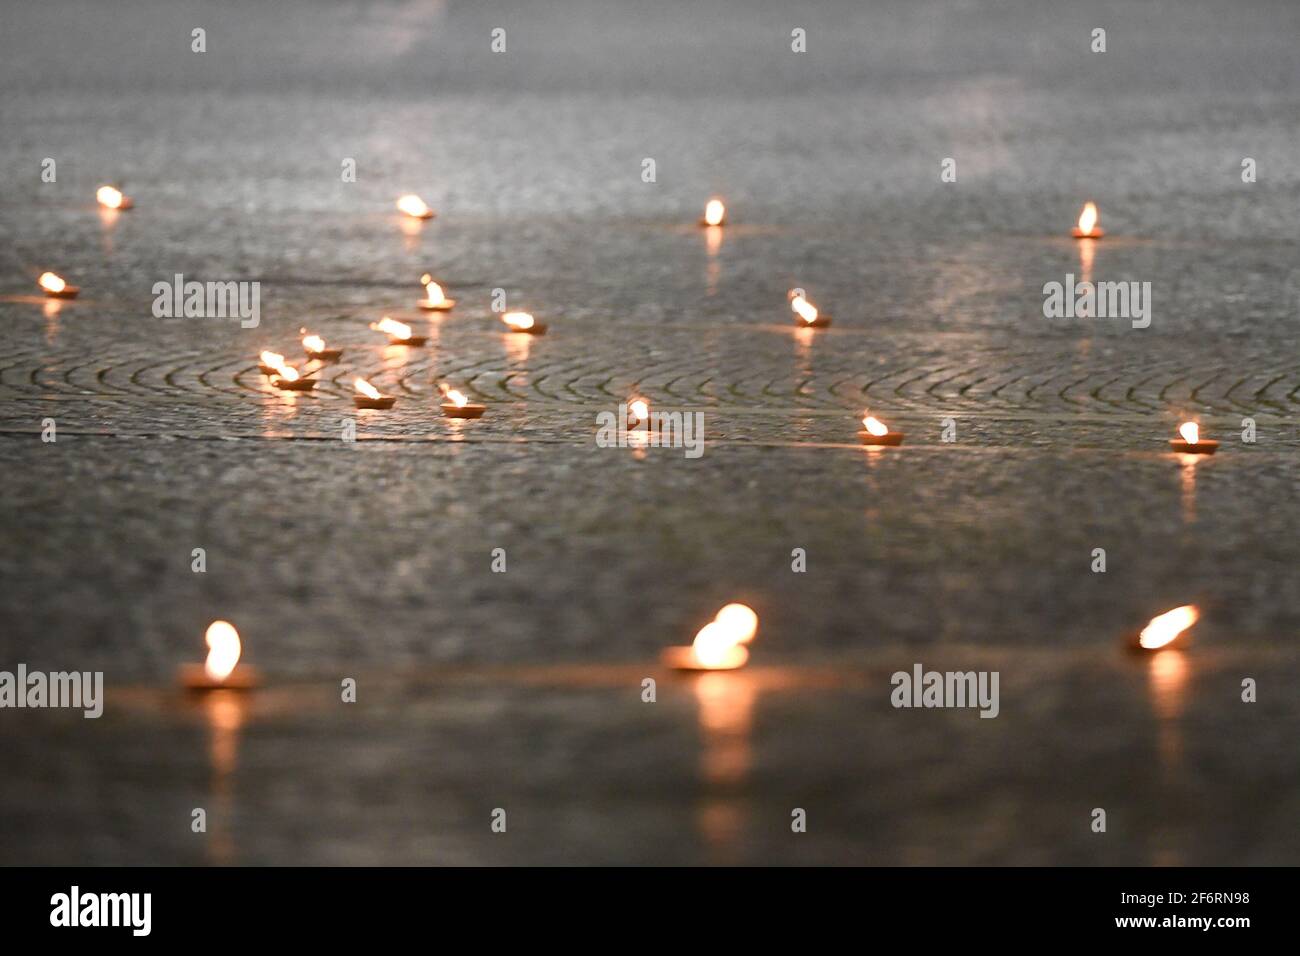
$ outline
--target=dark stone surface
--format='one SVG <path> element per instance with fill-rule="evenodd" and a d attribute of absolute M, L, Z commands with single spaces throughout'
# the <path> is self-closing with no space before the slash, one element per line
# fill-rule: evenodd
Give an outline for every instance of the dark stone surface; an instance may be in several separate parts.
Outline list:
<path fill-rule="evenodd" d="M 1295 863 L 1299 858 L 1300 515 L 1296 508 L 1300 360 L 1296 359 L 1297 9 L 1284 3 L 1105 5 L 824 5 L 795 17 L 779 5 L 668 6 L 291 3 L 213 8 L 159 3 L 17 5 L 0 40 L 0 239 L 1 668 L 105 670 L 106 715 L 0 709 L 0 859 L 10 863 Z M 656 661 L 731 599 L 752 603 L 762 618 L 750 670 L 700 679 L 672 677 Z M 202 658 L 202 630 L 217 616 L 235 622 L 269 686 L 242 700 L 188 701 L 172 686 L 177 665 Z M 706 452 L 596 447 L 596 416 L 636 392 L 658 407 L 704 412 Z M 920 661 L 929 669 L 1000 671 L 1001 715 L 892 709 L 889 676 Z M 1153 323 L 1043 319 L 1041 287 L 1068 274 L 1153 283 Z M 152 284 L 180 272 L 193 279 L 262 281 L 262 322 L 151 317 Z M 303 324 L 347 350 L 310 396 L 276 394 L 255 369 L 261 348 L 297 357 Z M 1205 612 L 1189 648 L 1140 660 L 1122 652 L 1122 636 L 1183 602 Z M 544 339 L 509 339 L 488 307 L 494 287 L 552 326 Z M 1166 451 L 1177 422 L 1193 415 L 1224 447 L 1193 466 Z M 366 324 L 387 312 L 430 332 L 429 349 L 385 348 Z M 817 334 L 792 329 L 784 292 L 798 284 L 836 320 Z M 908 435 L 903 448 L 866 452 L 854 437 L 865 406 Z M 443 380 L 489 406 L 481 422 L 449 423 L 435 404 Z M 1066 237 L 1084 198 L 1097 199 L 1109 236 L 1090 251 Z M 348 396 L 357 373 L 400 398 L 392 413 L 354 413 Z M 726 196 L 734 223 L 713 246 L 693 222 L 709 193 Z M 461 305 L 431 321 L 412 309 L 430 269 Z M 53 306 L 31 295 L 44 268 L 82 285 L 81 299 Z M 98 183 L 121 180 L 138 208 L 111 218 L 92 206 Z M 416 228 L 397 221 L 393 198 L 420 191 L 441 216 Z M 1087 54 L 1091 26 L 1107 25 L 1111 53 Z M 789 54 L 789 29 L 808 28 L 810 53 Z M 359 679 L 359 703 L 337 702 L 343 676 Z M 490 55 L 488 30 L 508 29 L 508 54 Z M 188 52 L 192 27 L 207 26 L 209 53 Z M 189 832 L 194 806 L 209 809 L 209 834 Z M 958 158 L 958 183 L 938 182 L 942 157 Z M 809 833 L 790 834 L 791 808 L 808 809 Z M 1091 808 L 1108 809 L 1109 833 L 1089 832 Z M 1240 182 L 1241 157 L 1258 159 L 1259 182 Z M 493 807 L 508 810 L 508 834 L 488 831 Z M 58 183 L 40 183 L 42 157 L 58 159 Z M 1258 680 L 1260 703 L 1240 702 L 1242 678 Z M 659 679 L 657 703 L 639 700 L 645 676 Z M 357 158 L 358 183 L 338 181 L 346 156 Z M 640 181 L 644 156 L 657 158 L 659 182 Z M 207 574 L 190 572 L 193 547 L 207 549 Z M 808 550 L 807 574 L 789 570 L 794 547 Z M 507 549 L 508 573 L 489 572 L 495 547 Z M 57 420 L 58 442 L 40 442 L 43 418 Z M 1107 574 L 1088 569 L 1096 547 L 1107 549 Z"/>

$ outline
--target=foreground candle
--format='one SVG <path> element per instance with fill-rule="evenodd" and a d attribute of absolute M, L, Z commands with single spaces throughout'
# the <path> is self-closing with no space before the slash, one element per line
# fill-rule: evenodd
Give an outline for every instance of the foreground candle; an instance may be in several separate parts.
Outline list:
<path fill-rule="evenodd" d="M 209 649 L 204 665 L 188 664 L 182 665 L 179 678 L 182 685 L 192 691 L 207 691 L 224 689 L 245 690 L 255 687 L 260 683 L 260 676 L 251 666 L 237 667 L 241 652 L 241 642 L 237 631 L 229 622 L 219 620 L 213 622 L 206 631 L 205 641 Z"/>
<path fill-rule="evenodd" d="M 447 400 L 440 405 L 445 416 L 452 418 L 469 419 L 476 419 L 481 417 L 487 409 L 485 405 L 469 402 L 466 396 L 458 390 L 450 388 L 444 384 L 439 387 Z"/>
<path fill-rule="evenodd" d="M 538 335 L 546 334 L 548 326 L 546 324 L 537 322 L 531 314 L 517 311 L 504 313 L 501 318 L 510 332 L 523 334 Z"/>
<path fill-rule="evenodd" d="M 1098 239 L 1105 235 L 1104 231 L 1098 226 L 1099 216 L 1095 203 L 1089 201 L 1084 206 L 1079 217 L 1077 226 L 1072 230 L 1073 237 Z"/>
<path fill-rule="evenodd" d="M 455 300 L 446 298 L 441 287 L 427 272 L 421 278 L 421 282 L 426 288 L 426 297 L 419 302 L 419 307 L 426 310 L 437 311 L 449 311 L 455 306 Z"/>
<path fill-rule="evenodd" d="M 376 388 L 363 378 L 357 376 L 354 380 L 354 388 L 356 392 L 354 396 L 354 404 L 359 409 L 391 409 L 395 403 L 395 397 L 382 395 Z"/>
<path fill-rule="evenodd" d="M 892 431 L 883 423 L 869 414 L 865 414 L 863 421 L 864 428 L 857 433 L 862 443 L 867 445 L 886 446 L 896 446 L 901 445 L 905 433 Z"/>
<path fill-rule="evenodd" d="M 726 208 L 723 202 L 717 198 L 711 198 L 706 204 L 703 217 L 700 221 L 700 226 L 713 227 L 726 225 Z"/>
<path fill-rule="evenodd" d="M 304 334 L 302 341 L 305 354 L 310 358 L 322 362 L 331 362 L 336 361 L 341 357 L 343 350 L 336 348 L 329 348 L 322 337 L 315 334 Z M 306 329 L 300 329 L 300 332 L 306 333 Z"/>
<path fill-rule="evenodd" d="M 47 297 L 65 299 L 75 298 L 79 293 L 79 287 L 69 284 L 59 276 L 51 272 L 45 272 L 39 277 L 38 282 Z"/>
<path fill-rule="evenodd" d="M 394 320 L 384 315 L 379 322 L 370 324 L 370 328 L 384 333 L 388 336 L 390 344 L 413 346 L 423 346 L 427 340 L 427 336 L 414 336 L 410 326 Z"/>
<path fill-rule="evenodd" d="M 1169 443 L 1173 451 L 1188 454 L 1200 454 L 1213 455 L 1218 449 L 1219 441 L 1200 438 L 1198 423 L 1188 421 L 1182 424 L 1179 429 L 1181 439 L 1171 439 Z"/>
<path fill-rule="evenodd" d="M 308 391 L 314 389 L 317 383 L 315 379 L 301 376 L 297 369 L 287 364 L 278 369 L 271 379 L 272 384 L 278 389 L 290 391 Z"/>
<path fill-rule="evenodd" d="M 795 294 L 790 299 L 792 310 L 796 317 L 796 321 L 801 327 L 816 328 L 822 328 L 831 325 L 831 316 L 819 313 L 818 309 L 801 294 Z"/>
<path fill-rule="evenodd" d="M 1168 647 L 1177 641 L 1198 621 L 1200 614 L 1198 608 L 1192 605 L 1185 605 L 1173 609 L 1157 616 L 1150 621 L 1146 627 L 1128 641 L 1131 648 L 1137 651 L 1153 651 Z"/>
<path fill-rule="evenodd" d="M 749 654 L 745 645 L 754 639 L 758 625 L 758 615 L 746 605 L 734 603 L 723 607 L 711 622 L 705 625 L 697 634 L 692 645 L 667 647 L 661 655 L 664 665 L 676 670 L 698 671 L 738 669 L 747 662 Z"/>
<path fill-rule="evenodd" d="M 130 210 L 134 205 L 133 200 L 114 187 L 105 185 L 98 188 L 96 197 L 99 204 L 109 209 L 118 210 Z"/>
<path fill-rule="evenodd" d="M 267 350 L 263 350 L 259 355 L 259 370 L 263 375 L 268 376 L 279 374 L 282 369 L 286 367 L 285 359 L 283 355 Z"/>
<path fill-rule="evenodd" d="M 426 220 L 433 218 L 435 214 L 419 196 L 414 194 L 407 194 L 402 196 L 397 200 L 396 205 L 401 212 L 413 218 Z"/>

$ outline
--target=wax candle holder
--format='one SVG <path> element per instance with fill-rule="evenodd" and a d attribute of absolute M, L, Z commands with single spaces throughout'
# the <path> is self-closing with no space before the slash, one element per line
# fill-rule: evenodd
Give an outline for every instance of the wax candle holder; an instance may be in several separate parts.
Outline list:
<path fill-rule="evenodd" d="M 904 433 L 900 432 L 888 431 L 883 434 L 875 434 L 864 429 L 858 432 L 859 439 L 863 445 L 884 446 L 898 446 L 902 444 L 904 437 Z"/>
<path fill-rule="evenodd" d="M 816 318 L 809 321 L 802 318 L 796 317 L 795 321 L 798 327 L 803 328 L 824 328 L 832 325 L 832 318 L 828 315 L 819 313 Z"/>
<path fill-rule="evenodd" d="M 338 361 L 343 353 L 343 349 L 339 348 L 326 348 L 315 350 L 304 346 L 304 353 L 311 359 L 324 363 L 332 363 Z"/>
<path fill-rule="evenodd" d="M 1216 440 L 1202 439 L 1194 443 L 1179 439 L 1171 439 L 1169 443 L 1172 450 L 1179 453 L 1189 454 L 1212 455 L 1217 451 L 1220 443 Z"/>
<path fill-rule="evenodd" d="M 42 291 L 46 297 L 58 299 L 75 299 L 81 291 L 80 287 L 64 282 L 61 287 L 54 288 L 47 286 L 42 286 Z"/>
<path fill-rule="evenodd" d="M 459 405 L 454 402 L 442 402 L 441 407 L 445 417 L 461 419 L 476 419 L 482 417 L 486 410 L 485 405 L 468 402 L 464 404 Z"/>
<path fill-rule="evenodd" d="M 396 396 L 388 396 L 382 395 L 378 397 L 372 397 L 358 394 L 354 396 L 354 403 L 356 408 L 361 409 L 369 409 L 384 410 L 391 409 L 394 405 L 396 400 Z"/>
<path fill-rule="evenodd" d="M 423 336 L 413 334 L 405 338 L 400 338 L 389 334 L 388 339 L 390 345 L 401 345 L 413 347 L 421 347 L 425 345 L 427 341 L 427 336 Z"/>
<path fill-rule="evenodd" d="M 246 665 L 241 665 L 224 678 L 218 679 L 211 676 L 203 664 L 189 663 L 182 665 L 178 672 L 178 681 L 189 692 L 202 692 L 222 690 L 245 691 L 254 689 L 262 683 L 261 674 L 256 669 Z"/>
<path fill-rule="evenodd" d="M 314 378 L 300 377 L 296 379 L 288 379 L 282 376 L 278 375 L 272 378 L 272 383 L 276 388 L 281 390 L 301 392 L 315 389 L 317 382 Z"/>
<path fill-rule="evenodd" d="M 727 650 L 722 659 L 715 663 L 706 663 L 700 660 L 693 646 L 671 646 L 663 649 L 661 653 L 661 663 L 669 669 L 685 672 L 702 672 L 735 670 L 744 666 L 749 656 L 747 648 L 742 644 L 736 644 Z"/>

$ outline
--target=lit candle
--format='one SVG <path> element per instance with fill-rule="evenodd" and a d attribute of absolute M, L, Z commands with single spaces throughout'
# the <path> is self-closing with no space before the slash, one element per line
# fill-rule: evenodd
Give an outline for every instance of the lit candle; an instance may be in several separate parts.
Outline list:
<path fill-rule="evenodd" d="M 472 403 L 459 391 L 444 384 L 439 387 L 447 400 L 440 405 L 445 416 L 452 418 L 469 419 L 476 419 L 481 417 L 487 409 L 485 405 Z"/>
<path fill-rule="evenodd" d="M 306 329 L 299 329 L 304 335 L 302 342 L 305 354 L 310 358 L 322 362 L 330 362 L 337 361 L 342 355 L 343 349 L 327 347 L 325 341 L 321 336 L 314 334 L 306 334 Z"/>
<path fill-rule="evenodd" d="M 357 376 L 354 380 L 354 388 L 356 392 L 354 396 L 354 404 L 359 409 L 391 409 L 395 403 L 395 397 L 382 395 L 376 388 L 363 378 Z"/>
<path fill-rule="evenodd" d="M 106 208 L 116 210 L 128 210 L 134 207 L 133 200 L 123 194 L 120 190 L 107 184 L 98 188 L 96 195 L 98 203 Z"/>
<path fill-rule="evenodd" d="M 297 368 L 284 364 L 271 378 L 272 383 L 277 389 L 292 391 L 308 391 L 314 389 L 317 383 L 315 379 L 301 376 Z"/>
<path fill-rule="evenodd" d="M 703 216 L 700 221 L 700 226 L 713 227 L 726 225 L 726 208 L 723 202 L 716 197 L 710 199 L 706 204 Z"/>
<path fill-rule="evenodd" d="M 449 311 L 455 306 L 455 300 L 446 298 L 440 285 L 434 281 L 431 275 L 426 273 L 421 278 L 421 282 L 426 288 L 426 297 L 419 302 L 419 307 L 426 310 L 437 311 Z"/>
<path fill-rule="evenodd" d="M 38 281 L 46 296 L 51 298 L 70 299 L 75 298 L 79 293 L 79 287 L 71 285 L 59 276 L 51 272 L 45 272 L 39 277 Z"/>
<path fill-rule="evenodd" d="M 1188 454 L 1200 454 L 1213 455 L 1218 449 L 1219 441 L 1200 438 L 1198 423 L 1188 421 L 1182 424 L 1178 429 L 1182 439 L 1171 439 L 1169 443 L 1173 451 Z"/>
<path fill-rule="evenodd" d="M 400 197 L 396 203 L 397 208 L 406 215 L 416 219 L 426 220 L 433 218 L 435 214 L 419 196 L 414 194 L 407 194 Z"/>
<path fill-rule="evenodd" d="M 691 646 L 675 646 L 666 648 L 662 654 L 662 662 L 671 669 L 691 671 L 729 670 L 740 668 L 748 661 L 749 653 L 745 645 L 752 641 L 757 632 L 758 618 L 755 612 L 746 605 L 734 603 L 725 606 L 697 634 Z"/>
<path fill-rule="evenodd" d="M 883 423 L 868 413 L 862 420 L 864 428 L 857 433 L 862 443 L 867 445 L 888 446 L 896 446 L 901 445 L 905 433 L 892 431 Z"/>
<path fill-rule="evenodd" d="M 394 320 L 384 315 L 378 323 L 371 323 L 370 328 L 385 333 L 389 338 L 390 344 L 412 346 L 421 346 L 425 344 L 427 337 L 413 335 L 410 326 Z"/>
<path fill-rule="evenodd" d="M 1072 231 L 1073 238 L 1085 238 L 1098 239 L 1105 235 L 1104 231 L 1097 225 L 1099 218 L 1097 207 L 1092 201 L 1088 201 L 1083 208 L 1078 220 L 1078 224 Z"/>
<path fill-rule="evenodd" d="M 206 628 L 205 641 L 209 650 L 204 664 L 182 664 L 179 678 L 182 685 L 190 691 L 235 690 L 248 690 L 260 684 L 260 676 L 251 666 L 237 667 L 241 652 L 241 642 L 237 630 L 229 623 L 219 619 Z"/>
<path fill-rule="evenodd" d="M 800 327 L 815 328 L 822 328 L 831 325 L 831 316 L 819 313 L 818 309 L 801 294 L 796 293 L 791 295 L 790 299 L 792 310 L 796 317 L 795 321 Z"/>
<path fill-rule="evenodd" d="M 264 350 L 259 355 L 259 369 L 263 375 L 268 376 L 277 375 L 286 365 L 284 356 L 278 353 L 275 353 L 268 350 Z"/>
<path fill-rule="evenodd" d="M 537 322 L 530 313 L 516 311 L 504 313 L 501 318 L 510 332 L 523 334 L 538 335 L 546 334 L 548 326 L 546 324 Z"/>
<path fill-rule="evenodd" d="M 1178 640 L 1198 621 L 1200 613 L 1197 607 L 1192 605 L 1185 605 L 1173 609 L 1155 617 L 1137 634 L 1130 637 L 1127 642 L 1134 651 L 1154 651 L 1168 647 Z"/>
<path fill-rule="evenodd" d="M 648 429 L 650 425 L 650 409 L 647 401 L 640 398 L 634 398 L 627 403 L 627 430 L 634 429 L 645 423 Z"/>

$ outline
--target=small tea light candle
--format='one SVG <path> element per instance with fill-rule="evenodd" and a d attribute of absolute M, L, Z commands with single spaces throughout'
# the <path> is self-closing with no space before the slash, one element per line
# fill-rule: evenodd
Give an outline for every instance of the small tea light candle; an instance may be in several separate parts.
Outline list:
<path fill-rule="evenodd" d="M 699 224 L 705 227 L 718 227 L 726 224 L 726 208 L 723 202 L 715 197 L 707 201 L 704 212 Z"/>
<path fill-rule="evenodd" d="M 286 365 L 285 359 L 283 355 L 266 350 L 259 353 L 259 371 L 266 376 L 278 375 Z"/>
<path fill-rule="evenodd" d="M 366 380 L 358 376 L 354 380 L 354 388 L 356 392 L 354 399 L 355 407 L 359 409 L 373 409 L 384 410 L 392 408 L 396 400 L 394 396 L 384 396 Z"/>
<path fill-rule="evenodd" d="M 128 210 L 134 207 L 133 200 L 123 194 L 120 190 L 107 184 L 98 188 L 96 196 L 98 203 L 103 207 L 114 210 Z"/>
<path fill-rule="evenodd" d="M 312 334 L 304 334 L 302 341 L 305 354 L 310 358 L 322 362 L 330 362 L 337 361 L 343 353 L 342 349 L 327 347 L 324 339 L 318 335 Z M 300 329 L 300 332 L 306 333 L 306 329 Z"/>
<path fill-rule="evenodd" d="M 660 658 L 665 665 L 674 670 L 693 671 L 732 670 L 744 666 L 750 656 L 746 644 L 752 641 L 757 632 L 758 618 L 755 612 L 746 605 L 734 603 L 723 607 L 711 622 L 705 625 L 697 634 L 691 646 L 675 646 L 664 649 Z"/>
<path fill-rule="evenodd" d="M 434 218 L 435 212 L 416 194 L 407 194 L 400 197 L 396 202 L 397 208 L 407 216 L 417 219 L 426 220 Z"/>
<path fill-rule="evenodd" d="M 446 298 L 440 285 L 432 279 L 431 275 L 426 273 L 421 278 L 421 282 L 425 287 L 427 296 L 418 303 L 420 308 L 431 311 L 450 311 L 455 305 L 455 299 Z"/>
<path fill-rule="evenodd" d="M 648 431 L 652 426 L 650 410 L 647 400 L 636 398 L 626 402 L 626 410 L 627 418 L 625 429 L 629 431 L 638 428 L 644 423 Z"/>
<path fill-rule="evenodd" d="M 414 336 L 410 326 L 394 320 L 384 315 L 379 322 L 370 324 L 370 328 L 384 333 L 388 336 L 390 344 L 412 346 L 423 346 L 427 340 L 426 336 Z"/>
<path fill-rule="evenodd" d="M 510 332 L 515 333 L 534 335 L 545 335 L 548 327 L 546 324 L 537 322 L 531 314 L 517 311 L 504 313 L 501 317 Z"/>
<path fill-rule="evenodd" d="M 1105 235 L 1104 231 L 1097 225 L 1099 218 L 1097 207 L 1092 201 L 1088 201 L 1083 208 L 1079 217 L 1077 226 L 1072 230 L 1073 237 L 1081 239 L 1086 238 L 1099 239 Z"/>
<path fill-rule="evenodd" d="M 796 317 L 795 321 L 800 327 L 813 328 L 822 328 L 831 325 L 831 316 L 819 313 L 818 309 L 802 295 L 795 295 L 790 298 L 792 310 Z"/>
<path fill-rule="evenodd" d="M 862 421 L 864 428 L 858 432 L 861 442 L 866 445 L 887 446 L 896 446 L 901 445 L 905 433 L 890 431 L 886 425 L 867 413 Z"/>
<path fill-rule="evenodd" d="M 317 383 L 315 379 L 301 376 L 298 370 L 286 364 L 279 369 L 271 378 L 272 384 L 279 389 L 289 391 L 309 391 L 315 388 Z"/>
<path fill-rule="evenodd" d="M 241 642 L 237 631 L 229 622 L 219 620 L 213 622 L 206 630 L 205 641 L 209 649 L 205 664 L 183 664 L 179 673 L 179 682 L 188 690 L 198 692 L 220 690 L 249 690 L 259 685 L 261 677 L 256 670 L 248 666 L 237 667 L 241 653 Z"/>
<path fill-rule="evenodd" d="M 1212 455 L 1216 452 L 1219 445 L 1219 441 L 1200 438 L 1198 424 L 1194 422 L 1184 422 L 1179 429 L 1181 439 L 1171 439 L 1169 443 L 1172 450 L 1179 453 Z"/>
<path fill-rule="evenodd" d="M 47 297 L 62 299 L 74 299 L 79 293 L 81 288 L 69 284 L 59 276 L 51 272 L 45 272 L 39 277 L 38 282 Z"/>
<path fill-rule="evenodd" d="M 1155 617 L 1138 633 L 1126 639 L 1126 643 L 1131 650 L 1139 652 L 1157 651 L 1169 647 L 1176 642 L 1185 643 L 1183 636 L 1199 619 L 1200 613 L 1198 607 L 1191 605 L 1185 605 L 1173 609 Z"/>
<path fill-rule="evenodd" d="M 476 419 L 481 417 L 486 409 L 486 405 L 472 403 L 458 390 L 442 385 L 441 389 L 447 400 L 440 405 L 445 417 L 465 419 Z"/>

